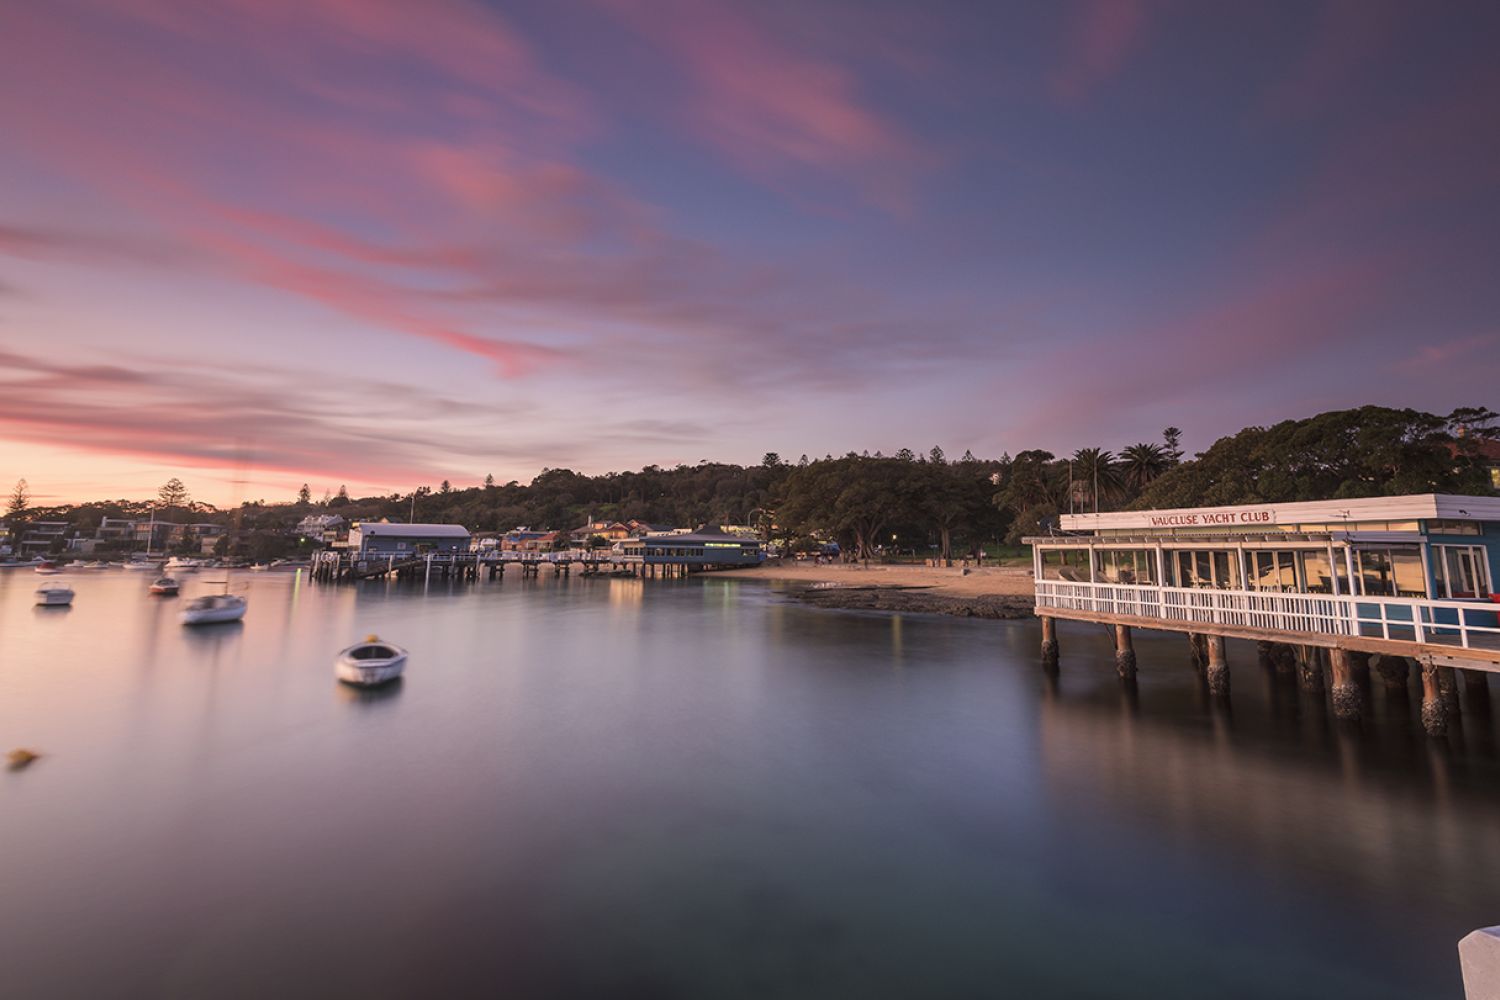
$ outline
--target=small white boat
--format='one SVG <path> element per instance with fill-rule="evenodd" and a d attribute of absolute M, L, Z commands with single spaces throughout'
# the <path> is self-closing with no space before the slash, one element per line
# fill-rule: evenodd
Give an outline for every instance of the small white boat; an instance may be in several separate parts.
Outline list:
<path fill-rule="evenodd" d="M 244 617 L 247 609 L 247 600 L 243 595 L 219 594 L 195 598 L 184 607 L 179 617 L 182 625 L 192 625 L 222 623 L 238 621 Z"/>
<path fill-rule="evenodd" d="M 149 561 L 130 561 L 123 564 L 123 569 L 134 571 L 156 571 L 160 569 L 161 565 L 159 562 Z"/>
<path fill-rule="evenodd" d="M 255 563 L 249 569 L 254 572 L 264 572 L 270 568 L 268 564 L 262 563 Z"/>
<path fill-rule="evenodd" d="M 176 596 L 179 592 L 179 585 L 176 580 L 168 576 L 163 576 L 154 581 L 149 588 L 149 594 L 163 596 Z"/>
<path fill-rule="evenodd" d="M 401 676 L 409 654 L 405 649 L 372 636 L 341 651 L 336 660 L 336 674 L 339 681 L 359 687 L 373 687 L 387 683 Z"/>
<path fill-rule="evenodd" d="M 203 565 L 202 561 L 183 557 L 174 557 L 166 563 L 165 568 L 168 570 L 182 572 L 193 572 Z"/>
<path fill-rule="evenodd" d="M 39 586 L 35 592 L 36 600 L 37 606 L 70 606 L 74 598 L 74 590 L 66 584 L 60 583 L 53 583 Z"/>
<path fill-rule="evenodd" d="M 55 563 L 48 561 L 44 561 L 37 563 L 34 567 L 34 572 L 40 575 L 55 575 L 61 572 Z"/>

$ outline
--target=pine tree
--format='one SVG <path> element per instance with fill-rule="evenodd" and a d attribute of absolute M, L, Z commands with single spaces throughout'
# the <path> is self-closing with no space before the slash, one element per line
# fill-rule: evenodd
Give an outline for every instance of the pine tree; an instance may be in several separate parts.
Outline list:
<path fill-rule="evenodd" d="M 1168 427 L 1163 432 L 1166 454 L 1172 464 L 1177 464 L 1181 462 L 1183 454 L 1180 444 L 1181 430 L 1175 427 Z"/>
<path fill-rule="evenodd" d="M 495 477 L 491 474 L 487 474 L 484 480 L 484 488 L 487 490 L 491 490 L 495 488 Z"/>
<path fill-rule="evenodd" d="M 298 492 L 297 499 L 298 503 L 304 505 L 310 504 L 311 500 L 311 491 L 308 483 L 304 482 Z"/>
<path fill-rule="evenodd" d="M 189 491 L 178 477 L 172 477 L 158 489 L 158 499 L 161 505 L 168 508 L 172 508 L 186 505 L 189 500 Z"/>
<path fill-rule="evenodd" d="M 28 482 L 22 477 L 17 482 L 7 502 L 7 515 L 14 516 L 20 514 L 28 507 L 30 496 Z"/>

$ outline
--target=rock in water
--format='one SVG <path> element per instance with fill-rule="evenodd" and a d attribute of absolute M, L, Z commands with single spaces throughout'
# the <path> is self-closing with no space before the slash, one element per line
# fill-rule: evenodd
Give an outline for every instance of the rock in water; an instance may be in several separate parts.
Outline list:
<path fill-rule="evenodd" d="M 41 755 L 34 751 L 24 748 L 18 748 L 10 751 L 7 755 L 7 759 L 10 770 L 16 771 L 24 769 L 37 760 Z"/>

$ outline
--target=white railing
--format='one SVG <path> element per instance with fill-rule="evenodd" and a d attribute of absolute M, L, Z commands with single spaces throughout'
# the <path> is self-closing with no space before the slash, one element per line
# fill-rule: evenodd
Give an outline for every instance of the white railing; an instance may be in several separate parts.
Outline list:
<path fill-rule="evenodd" d="M 1037 580 L 1035 584 L 1038 614 L 1048 609 L 1160 619 L 1176 622 L 1212 624 L 1260 630 L 1353 636 L 1492 649 L 1500 648 L 1500 604 L 1478 602 L 1296 593 L 1278 593 Z"/>

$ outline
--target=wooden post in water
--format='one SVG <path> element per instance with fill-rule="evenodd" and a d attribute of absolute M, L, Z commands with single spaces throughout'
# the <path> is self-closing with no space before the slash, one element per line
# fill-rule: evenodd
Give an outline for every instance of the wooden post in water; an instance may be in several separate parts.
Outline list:
<path fill-rule="evenodd" d="M 1375 673 L 1380 677 L 1388 696 L 1407 697 L 1410 671 L 1410 665 L 1405 657 L 1377 654 L 1370 659 Z"/>
<path fill-rule="evenodd" d="M 1438 682 L 1439 694 L 1445 710 L 1450 717 L 1458 715 L 1460 708 L 1460 699 L 1458 689 L 1456 669 L 1450 666 L 1438 667 Z"/>
<path fill-rule="evenodd" d="M 1439 668 L 1430 663 L 1421 663 L 1422 679 L 1422 692 L 1421 719 L 1426 732 L 1432 736 L 1444 736 L 1447 730 L 1447 714 L 1443 704 L 1439 687 L 1438 673 Z"/>
<path fill-rule="evenodd" d="M 1474 669 L 1460 669 L 1460 674 L 1463 680 L 1465 695 L 1471 714 L 1477 708 L 1488 705 L 1489 697 L 1489 690 L 1486 672 Z"/>
<path fill-rule="evenodd" d="M 1114 627 L 1115 639 L 1115 656 L 1117 672 L 1121 679 L 1132 680 L 1136 677 L 1137 665 L 1136 655 L 1133 649 L 1131 627 L 1117 623 Z"/>
<path fill-rule="evenodd" d="M 1055 619 L 1042 615 L 1041 620 L 1042 627 L 1041 658 L 1043 668 L 1049 671 L 1054 671 L 1058 669 L 1059 661 L 1059 646 L 1056 635 Z"/>
<path fill-rule="evenodd" d="M 1215 695 L 1228 697 L 1230 690 L 1230 675 L 1225 655 L 1224 638 L 1218 635 L 1207 635 L 1206 640 L 1207 661 L 1206 666 L 1206 678 L 1210 691 Z"/>
<path fill-rule="evenodd" d="M 1296 646 L 1296 653 L 1299 683 L 1302 689 L 1310 693 L 1321 693 L 1324 685 L 1322 671 L 1321 652 L 1317 647 L 1305 646 Z"/>
<path fill-rule="evenodd" d="M 1362 710 L 1360 689 L 1355 682 L 1352 662 L 1349 652 L 1343 649 L 1330 649 L 1330 669 L 1332 677 L 1332 703 L 1335 716 L 1341 719 L 1359 719 Z"/>
<path fill-rule="evenodd" d="M 1195 670 L 1201 671 L 1206 666 L 1208 654 L 1204 634 L 1189 632 L 1187 636 L 1191 662 Z"/>

